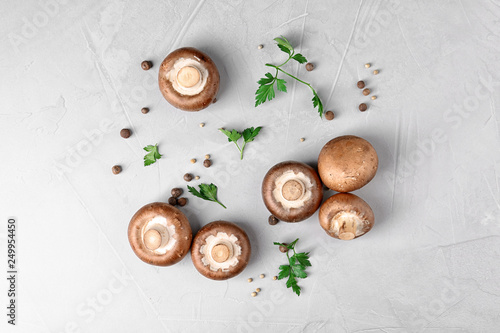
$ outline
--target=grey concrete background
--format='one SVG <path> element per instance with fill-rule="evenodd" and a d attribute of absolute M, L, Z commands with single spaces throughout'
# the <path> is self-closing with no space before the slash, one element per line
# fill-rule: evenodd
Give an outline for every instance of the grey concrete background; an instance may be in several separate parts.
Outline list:
<path fill-rule="evenodd" d="M 0 152 L 1 253 L 5 253 L 7 216 L 18 217 L 19 306 L 17 328 L 7 327 L 3 314 L 1 332 L 71 332 L 500 332 L 500 192 L 499 181 L 500 163 L 498 106 L 500 95 L 500 4 L 499 0 L 417 1 L 101 1 L 44 1 L 2 2 L 0 29 Z M 346 133 L 366 137 L 379 152 L 379 173 L 369 185 L 355 192 L 372 206 L 377 220 L 371 232 L 349 243 L 329 238 L 318 225 L 317 214 L 302 223 L 269 226 L 259 191 L 262 176 L 276 162 L 292 159 L 315 164 L 320 149 L 329 139 Z M 250 264 L 240 276 L 224 282 L 209 281 L 196 272 L 189 257 L 174 267 L 159 268 L 143 264 L 131 251 L 126 234 L 129 218 L 144 204 L 168 199 L 170 188 L 185 185 L 181 176 L 188 171 L 220 186 L 220 199 L 229 209 L 189 196 L 189 204 L 183 209 L 195 230 L 217 218 L 237 222 L 247 230 L 254 248 Z M 180 46 L 194 46 L 211 55 L 221 72 L 221 89 L 217 103 L 200 113 L 177 111 L 160 96 L 156 79 L 159 62 L 171 51 Z M 312 106 L 310 90 L 289 80 L 289 92 L 257 108 L 253 106 L 257 80 L 266 72 L 265 62 L 280 63 L 284 56 L 271 39 L 284 34 L 317 68 L 310 73 L 294 62 L 286 68 L 315 86 L 326 107 L 336 112 L 334 121 L 320 120 Z M 298 298 L 279 281 L 271 281 L 285 257 L 272 245 L 272 241 L 289 241 L 299 237 L 298 249 L 311 252 L 310 277 L 300 282 L 304 293 Z M 244 162 L 239 161 L 237 149 L 216 130 L 220 127 L 240 128 L 265 126 L 257 140 L 247 146 Z M 146 169 L 142 163 L 144 145 L 158 143 L 164 158 Z M 369 101 L 354 85 L 362 78 L 378 99 Z M 201 159 L 211 153 L 214 164 L 210 169 L 188 163 L 191 158 Z M 125 141 L 118 134 L 122 127 L 131 127 L 134 135 Z M 156 64 L 148 73 L 139 67 L 144 58 Z M 122 164 L 124 171 L 115 177 L 110 170 L 113 164 Z M 7 282 L 1 278 L 1 299 L 6 301 Z M 369 110 L 361 114 L 356 106 L 368 100 Z M 258 298 L 249 297 L 255 287 L 263 288 Z M 145 105 L 152 109 L 146 116 L 139 111 Z M 365 62 L 373 63 L 371 70 L 364 69 Z"/>

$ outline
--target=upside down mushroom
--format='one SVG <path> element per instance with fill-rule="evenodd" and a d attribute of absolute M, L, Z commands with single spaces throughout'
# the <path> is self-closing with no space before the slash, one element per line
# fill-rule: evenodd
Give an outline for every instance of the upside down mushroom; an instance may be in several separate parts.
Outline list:
<path fill-rule="evenodd" d="M 348 193 L 338 193 L 327 199 L 322 205 L 319 211 L 319 221 L 321 226 L 329 236 L 343 240 L 351 240 L 361 236 L 370 231 L 374 223 L 374 215 L 370 206 L 363 200 L 354 194 Z"/>
<path fill-rule="evenodd" d="M 160 90 L 165 99 L 172 105 L 177 108 L 186 111 L 198 111 L 207 107 L 215 101 L 219 86 L 220 77 L 216 65 L 208 55 L 192 47 L 183 47 L 172 52 L 165 58 L 160 66 L 158 79 Z"/>
<path fill-rule="evenodd" d="M 131 247 L 137 256 L 146 263 L 158 266 L 170 266 L 182 260 L 189 251 L 191 245 L 192 237 L 191 227 L 185 215 L 178 209 L 168 204 L 159 202 L 155 202 L 144 206 L 137 211 L 130 221 L 128 229 L 128 236 Z"/>
<path fill-rule="evenodd" d="M 234 223 L 223 221 L 215 221 L 206 225 L 196 234 L 191 251 L 192 260 L 195 267 L 201 274 L 210 279 L 217 280 L 225 280 L 233 277 L 242 272 L 247 265 L 251 254 L 251 246 L 247 235 L 243 229 Z"/>
<path fill-rule="evenodd" d="M 322 186 L 319 176 L 313 168 L 306 164 L 300 162 L 290 161 L 286 161 L 275 165 L 268 171 L 264 178 L 262 185 L 262 194 L 265 205 L 270 212 L 279 219 L 286 222 L 298 222 L 309 218 L 320 206 L 323 196 Z"/>
<path fill-rule="evenodd" d="M 327 187 L 338 192 L 350 192 L 358 189 L 362 187 L 372 180 L 377 171 L 378 165 L 378 157 L 376 152 L 372 145 L 364 139 L 353 135 L 347 135 L 335 138 L 326 143 L 319 154 L 318 161 L 318 172 L 321 179 Z"/>

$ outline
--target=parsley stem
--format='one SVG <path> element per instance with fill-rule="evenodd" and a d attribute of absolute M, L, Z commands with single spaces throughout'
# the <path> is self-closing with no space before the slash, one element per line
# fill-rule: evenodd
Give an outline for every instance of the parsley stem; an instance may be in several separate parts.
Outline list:
<path fill-rule="evenodd" d="M 280 71 L 285 74 L 306 85 L 312 90 L 313 94 L 317 95 L 316 94 L 316 92 L 312 86 L 308 83 L 302 80 L 283 70 L 277 66 L 271 65 L 271 67 L 274 67 L 278 70 L 276 71 Z"/>
<path fill-rule="evenodd" d="M 240 155 L 240 160 L 244 159 L 243 158 L 243 151 L 246 145 L 246 142 L 244 142 L 241 149 L 240 150 L 241 154 Z"/>
<path fill-rule="evenodd" d="M 294 56 L 295 50 L 293 53 L 289 55 L 289 57 L 285 62 L 278 66 L 276 67 L 281 67 L 287 63 L 291 58 L 292 60 L 293 54 Z"/>
<path fill-rule="evenodd" d="M 270 64 L 264 64 L 267 66 L 271 67 L 275 67 L 277 70 L 279 66 L 280 67 L 284 66 L 287 62 L 288 63 L 289 60 L 292 59 L 295 53 L 295 51 L 293 51 L 289 56 L 289 58 L 283 63 L 277 66 Z"/>
<path fill-rule="evenodd" d="M 223 208 L 227 209 L 227 207 L 217 200 L 215 201 L 223 207 Z"/>
<path fill-rule="evenodd" d="M 235 142 L 235 143 L 237 147 L 240 152 L 240 160 L 244 159 L 243 158 L 243 151 L 245 147 L 246 143 L 247 142 L 244 142 L 241 148 L 239 146 L 237 142 Z"/>

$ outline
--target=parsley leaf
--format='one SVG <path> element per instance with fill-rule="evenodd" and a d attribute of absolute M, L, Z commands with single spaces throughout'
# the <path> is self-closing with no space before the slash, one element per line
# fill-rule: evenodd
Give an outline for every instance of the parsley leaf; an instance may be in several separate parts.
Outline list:
<path fill-rule="evenodd" d="M 215 202 L 217 203 L 226 209 L 226 205 L 225 207 L 217 198 L 217 186 L 212 183 L 210 185 L 201 183 L 203 184 L 198 184 L 200 191 L 196 190 L 195 188 L 188 185 L 187 187 L 189 192 L 195 196 L 200 198 L 204 200 Z"/>
<path fill-rule="evenodd" d="M 282 79 L 277 79 L 276 81 L 277 85 L 277 89 L 280 91 L 285 92 L 287 92 L 286 83 L 286 81 Z"/>
<path fill-rule="evenodd" d="M 294 278 L 290 275 L 289 279 L 288 279 L 286 284 L 287 288 L 289 288 L 291 287 L 294 292 L 299 296 L 300 296 L 300 293 L 301 289 L 298 285 L 296 279 Z"/>
<path fill-rule="evenodd" d="M 277 242 L 272 243 L 275 245 L 284 246 L 293 251 L 294 255 L 289 256 L 288 252 L 286 253 L 289 265 L 282 265 L 279 267 L 280 271 L 278 277 L 279 280 L 289 277 L 286 283 L 287 288 L 292 288 L 293 293 L 294 291 L 299 297 L 300 295 L 301 289 L 298 285 L 297 278 L 306 278 L 307 274 L 305 271 L 306 268 L 311 266 L 309 259 L 309 252 L 296 253 L 295 246 L 299 239 L 297 239 L 289 244 L 285 244 Z"/>
<path fill-rule="evenodd" d="M 143 148 L 143 149 L 149 153 L 144 156 L 144 166 L 148 166 L 156 162 L 156 160 L 160 159 L 162 156 L 158 151 L 158 144 L 154 145 L 149 145 Z"/>
<path fill-rule="evenodd" d="M 287 288 L 290 288 L 293 284 L 297 284 L 295 279 L 294 279 L 292 275 L 290 275 L 286 283 Z"/>
<path fill-rule="evenodd" d="M 294 247 L 298 241 L 300 239 L 296 239 L 296 240 L 286 246 L 290 249 L 294 249 Z"/>
<path fill-rule="evenodd" d="M 292 57 L 292 58 L 297 61 L 301 64 L 306 63 L 307 61 L 307 60 L 302 54 L 298 53 L 296 54 Z"/>
<path fill-rule="evenodd" d="M 272 82 L 268 84 L 261 84 L 256 93 L 256 97 L 255 106 L 257 106 L 265 102 L 267 98 L 269 101 L 274 98 L 275 96 L 274 88 L 273 87 L 275 79 L 273 78 Z M 258 81 L 260 82 L 266 79 L 262 79 Z"/>
<path fill-rule="evenodd" d="M 265 85 L 270 83 L 274 81 L 274 78 L 271 73 L 269 73 L 269 72 L 265 74 L 266 77 L 264 78 L 262 78 L 257 82 L 261 85 Z"/>
<path fill-rule="evenodd" d="M 305 278 L 307 277 L 307 273 L 305 271 L 305 266 L 298 264 L 292 266 L 292 271 L 295 276 L 299 278 Z"/>
<path fill-rule="evenodd" d="M 267 101 L 271 101 L 275 96 L 274 84 L 276 83 L 277 90 L 283 92 L 287 92 L 286 81 L 278 78 L 279 72 L 285 74 L 309 87 L 313 94 L 313 107 L 318 108 L 318 112 L 321 118 L 323 114 L 323 105 L 317 93 L 311 85 L 283 70 L 282 68 L 291 58 L 302 64 L 307 62 L 306 57 L 299 53 L 296 53 L 293 47 L 285 37 L 281 36 L 273 39 L 276 41 L 278 47 L 284 52 L 288 54 L 288 59 L 280 65 L 266 64 L 266 66 L 274 68 L 276 71 L 274 77 L 270 72 L 266 73 L 264 78 L 259 79 L 257 82 L 259 86 L 255 93 L 255 107 L 259 106 Z"/>
<path fill-rule="evenodd" d="M 292 46 L 289 42 L 285 37 L 281 36 L 281 38 L 279 37 L 273 39 L 277 42 L 278 47 L 284 52 L 290 55 L 292 54 L 294 50 Z"/>
<path fill-rule="evenodd" d="M 243 137 L 245 142 L 247 143 L 253 141 L 255 138 L 259 133 L 262 128 L 263 127 L 258 127 L 254 129 L 254 127 L 252 127 L 244 130 L 242 134 Z"/>
<path fill-rule="evenodd" d="M 300 295 L 301 289 L 298 285 L 296 280 L 294 280 L 294 283 L 292 285 L 292 289 L 299 297 Z"/>
<path fill-rule="evenodd" d="M 220 131 L 228 137 L 228 141 L 230 142 L 234 142 L 236 146 L 240 152 L 240 158 L 242 161 L 243 157 L 243 152 L 248 142 L 252 142 L 259 133 L 262 128 L 261 126 L 260 126 L 256 128 L 252 127 L 246 129 L 241 133 L 239 132 L 234 129 L 231 131 L 226 130 L 221 128 Z M 239 145 L 238 146 L 238 141 L 242 136 L 244 140 L 242 147 L 241 145 L 241 149 Z"/>
<path fill-rule="evenodd" d="M 241 137 L 241 133 L 240 133 L 234 129 L 230 132 L 230 131 L 224 129 L 220 129 L 221 132 L 225 134 L 228 138 L 228 142 L 234 142 L 236 143 Z"/>
<path fill-rule="evenodd" d="M 321 118 L 323 114 L 323 105 L 318 95 L 314 91 L 314 96 L 312 100 L 313 102 L 313 107 L 318 107 L 318 112 L 320 115 Z"/>
<path fill-rule="evenodd" d="M 279 272 L 278 279 L 280 280 L 290 275 L 290 270 L 291 270 L 289 265 L 282 265 L 278 268 L 280 269 L 280 274 Z"/>
<path fill-rule="evenodd" d="M 294 256 L 297 261 L 302 265 L 306 267 L 312 266 L 308 258 L 309 258 L 309 252 L 305 253 L 296 253 Z"/>

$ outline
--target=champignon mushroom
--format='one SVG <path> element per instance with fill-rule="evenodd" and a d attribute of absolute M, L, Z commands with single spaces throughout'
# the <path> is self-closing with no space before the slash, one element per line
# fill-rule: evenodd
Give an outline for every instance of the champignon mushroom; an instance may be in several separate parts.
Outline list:
<path fill-rule="evenodd" d="M 376 173 L 378 166 L 378 157 L 376 152 L 372 145 L 366 140 L 356 136 L 350 135 L 338 137 L 329 141 L 322 149 L 319 155 L 318 162 L 318 172 L 324 184 L 329 188 L 338 192 L 348 192 L 356 190 L 362 187 L 372 180 Z"/>
<path fill-rule="evenodd" d="M 354 194 L 348 193 L 338 193 L 327 199 L 322 205 L 319 211 L 319 221 L 321 226 L 329 236 L 343 240 L 350 240 L 361 236 L 370 231 L 374 223 L 374 215 L 372 210 L 366 202 Z"/>
<path fill-rule="evenodd" d="M 184 47 L 176 50 L 170 53 L 163 61 L 160 67 L 158 80 L 161 93 L 170 104 L 179 109 L 186 111 L 199 111 L 209 106 L 215 100 L 219 87 L 220 76 L 216 66 L 209 56 L 202 52 L 192 47 Z"/>
<path fill-rule="evenodd" d="M 178 209 L 166 203 L 156 202 L 144 206 L 137 211 L 132 218 L 129 224 L 128 231 L 128 236 L 131 247 L 137 256 L 146 263 L 158 266 L 169 266 L 175 264 L 185 257 L 188 252 L 191 245 L 192 237 L 191 227 L 185 215 Z"/>
<path fill-rule="evenodd" d="M 267 209 L 280 220 L 287 222 L 299 222 L 308 218 L 319 208 L 323 197 L 322 185 L 319 176 L 313 168 L 306 164 L 294 161 L 287 161 L 276 164 L 268 171 L 263 180 L 262 187 L 262 196 Z"/>
<path fill-rule="evenodd" d="M 244 230 L 234 223 L 223 221 L 216 221 L 208 224 L 199 230 L 194 239 L 191 251 L 192 260 L 196 268 L 201 274 L 210 279 L 217 280 L 225 280 L 234 277 L 244 270 L 248 263 L 251 253 L 251 246 L 247 235 Z"/>

